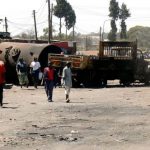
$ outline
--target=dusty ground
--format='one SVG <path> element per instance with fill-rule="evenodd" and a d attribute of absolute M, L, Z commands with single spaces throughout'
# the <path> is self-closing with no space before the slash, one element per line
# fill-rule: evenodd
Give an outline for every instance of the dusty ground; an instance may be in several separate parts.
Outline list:
<path fill-rule="evenodd" d="M 58 88 L 54 89 L 54 102 L 48 104 L 43 86 L 36 89 L 32 87 L 20 89 L 20 87 L 13 86 L 11 89 L 6 89 L 4 92 L 4 108 L 0 108 L 0 150 L 135 150 L 150 150 L 150 87 L 120 87 L 112 86 L 108 88 L 90 89 L 79 88 L 77 89 L 72 89 L 71 98 L 71 103 L 67 104 L 64 99 L 64 88 Z"/>

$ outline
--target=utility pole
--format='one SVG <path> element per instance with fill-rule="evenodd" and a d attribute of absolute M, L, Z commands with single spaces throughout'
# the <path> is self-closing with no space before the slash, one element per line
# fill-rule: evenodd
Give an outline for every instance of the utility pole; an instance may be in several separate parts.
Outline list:
<path fill-rule="evenodd" d="M 87 35 L 85 40 L 86 52 L 88 49 L 87 40 L 88 42 Z"/>
<path fill-rule="evenodd" d="M 53 4 L 51 4 L 51 11 L 50 24 L 50 39 L 53 39 L 53 28 L 52 23 L 53 11 Z"/>
<path fill-rule="evenodd" d="M 51 43 L 51 27 L 50 29 L 51 23 L 51 19 L 50 6 L 50 0 L 46 0 L 48 1 L 48 43 Z"/>
<path fill-rule="evenodd" d="M 35 30 L 35 34 L 36 42 L 38 40 L 37 35 L 37 30 L 36 23 L 35 10 L 33 10 L 34 23 Z"/>
<path fill-rule="evenodd" d="M 73 26 L 73 42 L 75 40 L 75 36 L 74 25 Z"/>
<path fill-rule="evenodd" d="M 104 21 L 103 26 L 102 37 L 102 41 L 104 41 L 104 30 L 106 21 L 110 21 L 112 19 L 108 19 Z"/>
<path fill-rule="evenodd" d="M 67 26 L 66 28 L 66 41 L 67 39 Z"/>
<path fill-rule="evenodd" d="M 101 42 L 102 38 L 102 28 L 100 26 L 100 30 L 99 33 L 100 31 L 99 35 L 99 39 Z"/>
<path fill-rule="evenodd" d="M 8 28 L 7 19 L 5 16 L 5 31 L 8 32 Z"/>

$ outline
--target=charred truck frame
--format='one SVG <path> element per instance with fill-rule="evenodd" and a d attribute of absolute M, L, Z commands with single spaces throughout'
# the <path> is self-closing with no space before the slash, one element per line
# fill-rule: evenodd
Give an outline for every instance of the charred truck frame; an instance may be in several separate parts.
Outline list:
<path fill-rule="evenodd" d="M 72 55 L 67 55 L 49 54 L 49 55 L 48 59 L 53 62 L 54 66 L 59 69 L 62 70 L 66 61 L 70 61 L 72 65 L 72 70 L 76 75 L 73 80 L 74 86 L 77 86 L 82 85 L 86 87 L 97 86 L 106 86 L 108 80 L 113 80 L 117 79 L 120 80 L 120 84 L 126 85 L 126 86 L 131 84 L 132 83 L 137 82 L 141 82 L 147 84 L 149 83 L 150 79 L 150 75 L 149 66 L 147 61 L 145 61 L 143 56 L 142 51 L 138 50 L 137 47 L 137 42 L 112 42 L 100 41 L 99 48 L 99 55 L 97 56 Z"/>

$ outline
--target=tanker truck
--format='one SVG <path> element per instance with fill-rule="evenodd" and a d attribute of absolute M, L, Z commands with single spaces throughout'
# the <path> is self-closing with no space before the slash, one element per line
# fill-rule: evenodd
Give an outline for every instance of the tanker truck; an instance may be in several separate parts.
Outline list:
<path fill-rule="evenodd" d="M 116 79 L 120 81 L 120 84 L 122 84 L 125 86 L 129 85 L 132 83 L 137 82 L 141 83 L 148 84 L 150 80 L 150 74 L 149 65 L 147 61 L 145 61 L 143 56 L 142 51 L 138 50 L 137 47 L 137 42 L 130 42 L 124 41 L 118 42 L 104 41 L 100 41 L 99 46 L 99 51 L 98 56 L 73 55 L 65 55 L 53 54 L 49 53 L 48 57 L 48 61 L 52 61 L 54 66 L 61 71 L 67 61 L 70 61 L 72 65 L 72 70 L 75 75 L 76 73 L 76 75 L 73 79 L 73 84 L 74 86 L 78 86 L 82 85 L 85 87 L 90 87 L 95 86 L 97 87 L 102 86 L 106 86 L 108 80 L 114 80 Z"/>

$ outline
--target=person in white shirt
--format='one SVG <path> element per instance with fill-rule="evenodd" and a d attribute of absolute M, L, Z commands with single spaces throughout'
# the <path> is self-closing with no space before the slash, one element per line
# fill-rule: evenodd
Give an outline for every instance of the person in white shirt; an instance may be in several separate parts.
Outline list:
<path fill-rule="evenodd" d="M 34 87 L 37 88 L 38 83 L 39 79 L 39 74 L 41 66 L 39 61 L 38 60 L 36 56 L 33 61 L 32 61 L 30 65 L 32 78 L 33 80 Z"/>
<path fill-rule="evenodd" d="M 66 102 L 69 103 L 70 101 L 69 97 L 71 86 L 72 88 L 72 73 L 70 68 L 71 66 L 71 62 L 67 62 L 65 67 L 63 69 L 62 75 L 63 83 L 65 88 Z"/>

